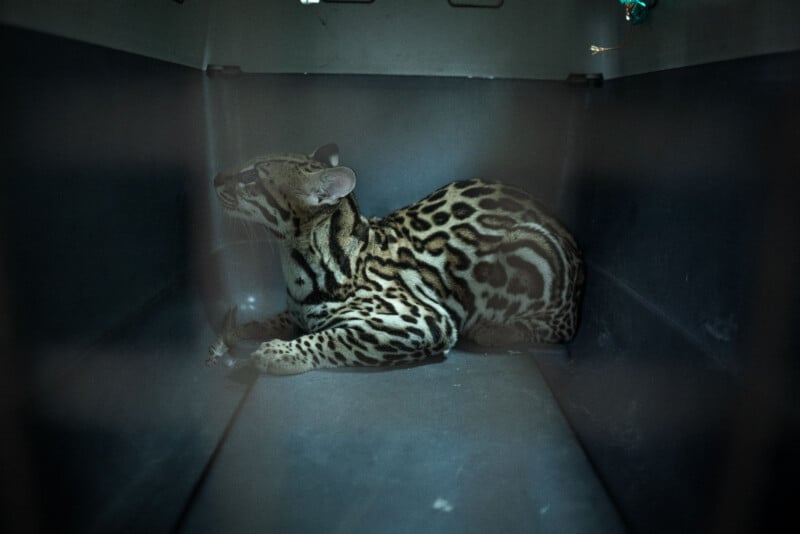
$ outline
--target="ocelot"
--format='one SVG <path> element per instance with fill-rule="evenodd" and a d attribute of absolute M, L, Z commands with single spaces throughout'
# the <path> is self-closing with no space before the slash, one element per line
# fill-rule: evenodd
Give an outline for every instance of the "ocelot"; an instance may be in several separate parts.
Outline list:
<path fill-rule="evenodd" d="M 570 341 L 576 330 L 584 274 L 580 252 L 570 233 L 525 192 L 507 185 L 476 179 L 450 183 L 418 202 L 380 219 L 362 217 L 353 194 L 357 176 L 350 168 L 339 166 L 337 145 L 326 145 L 309 156 L 293 154 L 270 155 L 256 159 L 235 170 L 218 174 L 213 181 L 222 205 L 231 216 L 265 225 L 278 242 L 287 291 L 288 310 L 265 321 L 237 325 L 235 307 L 227 314 L 221 335 L 210 348 L 212 364 L 243 337 L 263 341 L 251 357 L 258 370 L 279 374 L 293 374 L 324 367 L 401 364 L 447 353 L 460 337 L 486 347 L 524 342 L 555 343 Z"/>

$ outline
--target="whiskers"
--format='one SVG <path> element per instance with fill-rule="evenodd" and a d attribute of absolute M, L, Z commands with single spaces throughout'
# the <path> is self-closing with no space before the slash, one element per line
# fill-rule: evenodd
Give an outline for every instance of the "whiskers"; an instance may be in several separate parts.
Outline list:
<path fill-rule="evenodd" d="M 269 241 L 272 247 L 269 230 L 264 225 L 236 217 L 226 211 L 226 216 L 223 218 L 226 235 L 233 237 L 232 242 L 252 242 Z"/>

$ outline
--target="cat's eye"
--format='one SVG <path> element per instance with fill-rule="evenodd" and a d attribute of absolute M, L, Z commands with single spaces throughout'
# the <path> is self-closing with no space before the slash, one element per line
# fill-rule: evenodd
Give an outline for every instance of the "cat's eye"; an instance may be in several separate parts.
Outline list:
<path fill-rule="evenodd" d="M 239 182 L 240 186 L 245 185 L 250 185 L 256 183 L 259 179 L 259 175 L 258 171 L 254 168 L 250 169 L 250 170 L 240 173 L 239 178 Z"/>

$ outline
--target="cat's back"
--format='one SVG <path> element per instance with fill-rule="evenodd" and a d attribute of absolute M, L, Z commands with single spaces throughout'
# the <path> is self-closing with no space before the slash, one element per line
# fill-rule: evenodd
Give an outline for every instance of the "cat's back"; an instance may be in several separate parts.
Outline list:
<path fill-rule="evenodd" d="M 389 224 L 405 236 L 414 239 L 419 239 L 437 234 L 460 240 L 469 245 L 488 247 L 520 225 L 538 225 L 542 233 L 553 234 L 559 241 L 566 240 L 574 246 L 574 240 L 570 234 L 533 196 L 521 189 L 504 183 L 477 179 L 470 179 L 447 184 L 420 200 L 387 216 L 382 222 Z"/>

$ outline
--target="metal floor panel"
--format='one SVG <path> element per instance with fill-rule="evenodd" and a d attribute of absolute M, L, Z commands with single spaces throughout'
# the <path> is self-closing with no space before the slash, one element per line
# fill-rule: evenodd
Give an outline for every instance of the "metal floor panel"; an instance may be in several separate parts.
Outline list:
<path fill-rule="evenodd" d="M 485 355 L 452 351 L 445 361 L 410 368 L 378 371 L 362 370 L 317 371 L 290 377 L 261 376 L 257 378 L 228 437 L 189 510 L 180 532 L 323 532 L 327 533 L 454 532 L 621 532 L 625 529 L 539 372 L 532 354 Z M 244 372 L 233 370 L 231 378 Z"/>

